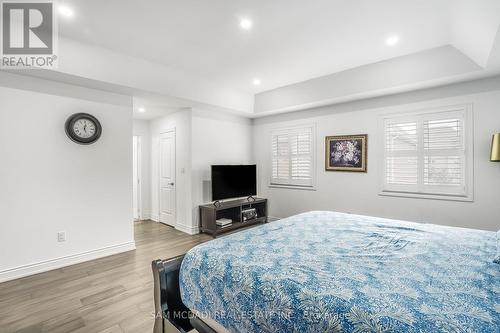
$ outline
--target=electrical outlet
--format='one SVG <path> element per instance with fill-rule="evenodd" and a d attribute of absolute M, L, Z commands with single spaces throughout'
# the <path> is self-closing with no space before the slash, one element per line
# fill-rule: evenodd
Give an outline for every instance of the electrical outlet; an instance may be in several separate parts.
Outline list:
<path fill-rule="evenodd" d="M 65 242 L 66 240 L 66 235 L 65 231 L 62 231 L 57 233 L 57 238 L 58 242 Z"/>

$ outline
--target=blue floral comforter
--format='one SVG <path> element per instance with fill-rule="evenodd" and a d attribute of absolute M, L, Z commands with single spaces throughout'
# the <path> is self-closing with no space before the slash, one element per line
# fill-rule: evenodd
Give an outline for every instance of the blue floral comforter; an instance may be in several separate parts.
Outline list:
<path fill-rule="evenodd" d="M 181 296 L 186 306 L 216 321 L 232 332 L 473 332 L 500 332 L 500 265 L 492 262 L 496 252 L 496 233 L 484 231 L 406 222 L 332 212 L 310 212 L 237 233 L 199 245 L 188 252 L 183 260 L 180 274 Z"/>

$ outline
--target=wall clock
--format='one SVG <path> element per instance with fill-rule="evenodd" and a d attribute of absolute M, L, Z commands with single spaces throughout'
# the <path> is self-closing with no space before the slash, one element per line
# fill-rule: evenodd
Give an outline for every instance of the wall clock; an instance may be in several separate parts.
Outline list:
<path fill-rule="evenodd" d="M 89 114 L 85 113 L 77 113 L 70 116 L 65 123 L 65 127 L 66 133 L 71 140 L 77 143 L 82 144 L 91 144 L 97 141 L 101 135 L 102 129 L 101 125 L 97 118 Z"/>

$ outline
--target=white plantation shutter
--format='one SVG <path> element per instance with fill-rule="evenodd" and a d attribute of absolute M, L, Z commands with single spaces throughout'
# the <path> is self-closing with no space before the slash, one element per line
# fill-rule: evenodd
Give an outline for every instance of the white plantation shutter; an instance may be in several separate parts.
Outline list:
<path fill-rule="evenodd" d="M 290 177 L 290 142 L 289 137 L 286 133 L 273 136 L 272 149 L 273 156 L 272 165 L 272 179 L 278 182 L 281 181 L 287 181 Z"/>
<path fill-rule="evenodd" d="M 432 195 L 466 197 L 471 197 L 472 169 L 471 157 L 472 151 L 472 143 L 467 141 L 471 131 L 471 122 L 467 106 L 461 106 L 439 111 L 418 113 L 411 115 L 389 117 L 384 119 L 384 182 L 383 191 Z"/>
<path fill-rule="evenodd" d="M 465 190 L 465 165 L 464 128 L 463 124 L 464 120 L 460 115 L 451 115 L 448 117 L 434 120 L 430 119 L 423 120 L 424 151 L 423 176 L 424 187 L 428 190 L 438 190 L 443 193 L 462 194 Z"/>
<path fill-rule="evenodd" d="M 313 177 L 314 173 L 313 144 L 313 126 L 307 127 L 284 129 L 272 132 L 272 166 L 271 185 L 284 185 L 310 187 L 314 186 L 314 181 Z"/>
<path fill-rule="evenodd" d="M 416 191 L 418 184 L 418 156 L 417 149 L 418 145 L 417 128 L 417 121 L 395 120 L 386 122 L 385 127 L 385 143 L 386 147 L 385 174 L 386 183 L 393 189 L 408 190 Z"/>

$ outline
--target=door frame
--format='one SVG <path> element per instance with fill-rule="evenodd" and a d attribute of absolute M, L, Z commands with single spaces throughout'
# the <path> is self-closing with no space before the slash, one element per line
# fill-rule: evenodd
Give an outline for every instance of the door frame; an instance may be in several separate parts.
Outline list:
<path fill-rule="evenodd" d="M 132 136 L 137 138 L 136 144 L 137 160 L 132 162 L 137 165 L 136 166 L 137 176 L 136 174 L 137 180 L 137 203 L 136 201 L 137 207 L 137 212 L 136 212 L 139 219 L 140 220 L 144 219 L 142 212 L 142 159 L 141 140 L 142 140 L 141 136 L 133 135 L 135 136 Z"/>
<path fill-rule="evenodd" d="M 164 134 L 173 133 L 174 139 L 174 149 L 175 149 L 174 153 L 175 159 L 174 163 L 175 181 L 175 206 L 174 219 L 175 223 L 173 227 L 177 226 L 177 198 L 178 200 L 177 191 L 177 184 L 178 180 L 177 173 L 177 143 L 176 128 L 174 127 L 168 129 L 161 132 L 158 137 L 158 145 L 157 149 L 158 153 L 158 175 L 157 179 L 158 185 L 158 222 L 168 226 L 170 225 L 161 221 L 161 161 L 162 163 L 161 156 L 161 136 Z"/>

